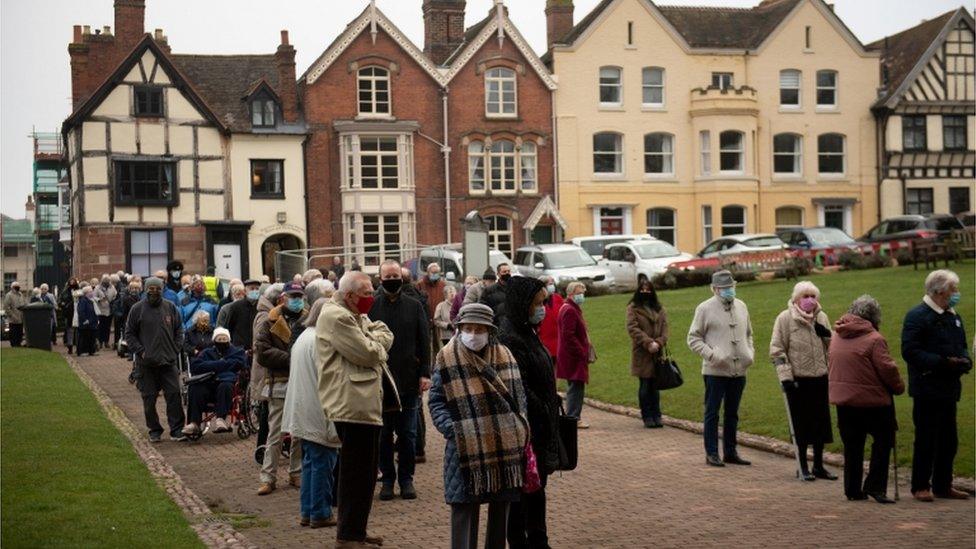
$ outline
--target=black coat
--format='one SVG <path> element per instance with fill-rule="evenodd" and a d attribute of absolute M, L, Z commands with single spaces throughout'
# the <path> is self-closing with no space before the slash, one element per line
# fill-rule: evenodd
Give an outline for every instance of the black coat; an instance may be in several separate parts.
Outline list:
<path fill-rule="evenodd" d="M 902 355 L 908 366 L 909 382 L 909 395 L 915 398 L 959 401 L 961 394 L 961 376 L 972 369 L 972 359 L 969 355 L 964 325 L 960 316 L 947 310 L 940 315 L 923 302 L 908 312 L 904 321 L 902 335 Z M 968 366 L 961 367 L 949 363 L 947 357 L 964 357 L 970 359 Z"/>
<path fill-rule="evenodd" d="M 387 365 L 395 381 L 404 409 L 414 407 L 420 395 L 419 381 L 421 377 L 430 378 L 430 342 L 426 308 L 417 300 L 401 293 L 392 302 L 381 288 L 368 315 L 371 320 L 384 322 L 394 335 L 393 345 L 388 352 Z"/>
<path fill-rule="evenodd" d="M 195 325 L 194 327 L 185 332 L 185 336 L 183 344 L 183 350 L 187 357 L 192 359 L 198 354 L 212 345 L 212 337 L 213 331 L 208 329 L 207 331 L 199 331 Z"/>
<path fill-rule="evenodd" d="M 559 410 L 561 401 L 557 393 L 554 371 L 550 356 L 536 333 L 535 327 L 529 324 L 529 309 L 534 296 L 545 286 L 536 278 L 512 277 L 506 285 L 506 315 L 502 318 L 499 328 L 499 341 L 509 348 L 518 364 L 527 399 L 528 420 L 530 425 L 532 444 L 538 460 L 540 472 L 551 473 L 557 466 L 560 453 L 558 433 Z"/>
<path fill-rule="evenodd" d="M 239 300 L 227 305 L 228 309 L 227 316 L 225 320 L 225 327 L 230 331 L 232 345 L 241 347 L 246 351 L 252 349 L 253 339 L 253 326 L 255 317 L 257 313 L 257 302 L 252 302 L 247 298 Z"/>
<path fill-rule="evenodd" d="M 66 326 L 71 326 L 73 321 L 75 306 L 74 299 L 72 292 L 77 289 L 77 287 L 73 288 L 66 287 L 60 294 L 58 300 L 58 308 L 62 318 L 65 320 Z"/>
<path fill-rule="evenodd" d="M 505 313 L 507 297 L 507 290 L 511 282 L 511 278 L 509 282 L 503 283 L 498 282 L 486 288 L 480 297 L 479 302 L 492 308 L 496 325 L 500 325 L 500 320 L 504 317 Z M 532 301 L 530 296 L 529 301 Z"/>
<path fill-rule="evenodd" d="M 78 306 L 78 328 L 81 330 L 96 330 L 99 324 L 98 317 L 95 311 L 95 305 L 92 299 L 83 296 L 79 299 Z"/>
<path fill-rule="evenodd" d="M 175 305 L 164 299 L 154 307 L 146 300 L 140 301 L 131 308 L 127 321 L 124 338 L 128 347 L 133 354 L 138 366 L 165 367 L 177 364 L 179 346 L 183 338 L 182 322 Z"/>

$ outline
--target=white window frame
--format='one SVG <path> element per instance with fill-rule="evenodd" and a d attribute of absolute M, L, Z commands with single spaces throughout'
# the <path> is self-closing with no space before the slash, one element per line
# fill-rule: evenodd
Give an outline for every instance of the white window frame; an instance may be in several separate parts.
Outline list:
<path fill-rule="evenodd" d="M 623 68 L 616 66 L 600 66 L 598 73 L 598 100 L 600 107 L 607 107 L 612 108 L 621 107 L 624 101 L 623 74 Z M 604 87 L 611 88 L 616 88 L 618 101 L 614 102 L 606 102 L 602 100 L 602 92 Z M 604 70 L 612 70 L 617 72 L 617 79 L 616 84 L 611 82 L 605 84 L 603 81 L 603 74 Z"/>
<path fill-rule="evenodd" d="M 536 143 L 532 141 L 523 141 L 517 149 L 518 161 L 517 171 L 518 183 L 518 188 L 524 193 L 537 193 L 539 188 L 538 181 L 538 147 Z M 527 186 L 527 182 L 532 183 Z"/>
<path fill-rule="evenodd" d="M 846 154 L 847 150 L 846 143 L 846 136 L 835 132 L 830 132 L 818 135 L 817 152 L 817 170 L 818 176 L 825 178 L 840 178 L 845 176 L 847 163 Z M 832 152 L 824 152 L 820 150 L 820 137 L 829 135 L 836 135 L 841 137 L 841 149 L 840 153 Z M 836 156 L 839 154 L 841 158 L 841 172 L 822 172 L 820 169 L 820 157 L 829 155 Z"/>
<path fill-rule="evenodd" d="M 362 117 L 374 117 L 387 118 L 392 117 L 392 95 L 390 73 L 389 69 L 378 65 L 371 65 L 357 69 L 357 77 L 356 97 L 358 114 Z M 361 86 L 363 82 L 369 83 L 368 91 L 370 95 L 369 100 L 365 103 L 369 103 L 369 110 L 364 111 L 362 108 L 364 103 L 359 96 L 361 92 Z M 378 82 L 386 82 L 386 93 L 387 97 L 386 101 L 378 101 L 377 96 L 378 91 L 377 86 Z M 378 111 L 379 106 L 385 106 L 385 112 Z M 366 75 L 366 71 L 372 70 L 373 74 Z M 377 71 L 382 71 L 381 75 L 376 74 Z"/>
<path fill-rule="evenodd" d="M 518 187 L 518 171 L 517 160 L 518 152 L 515 142 L 510 140 L 498 140 L 491 143 L 488 152 L 488 187 L 492 194 L 515 194 Z M 496 146 L 500 148 L 504 144 L 511 144 L 511 151 L 496 150 Z M 511 178 L 506 177 L 506 172 L 511 170 Z M 496 178 L 496 168 L 499 172 Z"/>
<path fill-rule="evenodd" d="M 795 69 L 785 69 L 780 71 L 779 76 L 779 89 L 780 93 L 779 102 L 780 109 L 794 110 L 798 110 L 802 108 L 802 71 Z M 784 90 L 795 90 L 797 95 L 796 104 L 784 103 L 782 95 Z M 792 80 L 795 75 L 795 84 L 790 82 L 786 82 L 786 80 Z"/>
<path fill-rule="evenodd" d="M 713 224 L 713 210 L 711 205 L 701 205 L 701 220 L 703 232 L 703 242 L 702 247 L 704 247 L 714 239 Z"/>
<path fill-rule="evenodd" d="M 131 229 L 129 233 L 127 255 L 129 266 L 133 273 L 145 276 L 150 276 L 159 269 L 164 269 L 169 259 L 169 251 L 172 246 L 169 240 L 173 236 L 168 229 Z M 146 251 L 135 252 L 134 248 L 136 245 L 137 235 L 144 235 Z M 163 235 L 162 251 L 159 251 L 157 246 L 153 245 L 154 236 Z M 136 265 L 137 257 L 140 258 L 140 262 L 144 261 L 147 269 L 144 273 L 141 269 L 141 265 Z"/>
<path fill-rule="evenodd" d="M 341 135 L 340 146 L 340 154 L 344 160 L 341 166 L 341 189 L 352 190 L 370 192 L 377 192 L 397 190 L 413 190 L 412 134 L 366 133 L 362 134 L 349 134 Z M 378 177 L 378 188 L 362 188 L 362 155 L 361 146 L 362 140 L 375 138 L 391 138 L 396 140 L 396 151 L 369 151 L 366 155 L 381 157 L 397 155 L 397 186 L 393 188 L 382 188 L 382 178 Z"/>
<path fill-rule="evenodd" d="M 717 71 L 711 73 L 711 77 L 712 81 L 711 86 L 717 87 L 720 90 L 725 90 L 734 88 L 734 73 L 730 72 L 725 72 Z M 718 78 L 718 84 L 715 83 L 716 77 Z M 724 82 L 727 81 L 727 84 Z"/>
<path fill-rule="evenodd" d="M 485 71 L 485 115 L 489 118 L 514 118 L 518 117 L 517 84 L 516 72 L 508 67 L 493 67 Z M 510 102 L 505 100 L 505 93 L 511 93 L 512 97 Z M 496 93 L 496 101 L 490 101 L 491 93 Z M 510 104 L 512 112 L 504 112 Z M 512 89 L 506 90 L 506 84 L 510 84 Z"/>
<path fill-rule="evenodd" d="M 508 257 L 513 257 L 514 245 L 514 241 L 513 220 L 509 217 L 499 214 L 494 215 L 488 215 L 484 219 L 489 228 L 488 235 L 489 244 L 490 248 L 500 251 Z M 507 230 L 498 228 L 497 220 L 504 220 L 507 225 Z M 507 244 L 503 242 L 507 238 Z"/>
<path fill-rule="evenodd" d="M 816 80 L 815 81 L 816 95 L 815 100 L 817 109 L 826 110 L 836 109 L 839 104 L 839 89 L 838 82 L 839 78 L 838 71 L 830 69 L 825 69 L 821 70 L 818 70 L 815 76 Z M 832 90 L 834 99 L 833 103 L 819 103 L 819 92 L 822 90 Z M 833 74 L 833 86 L 820 86 L 820 74 Z"/>
<path fill-rule="evenodd" d="M 728 204 L 719 209 L 721 237 L 739 234 L 747 234 L 748 230 L 748 211 L 746 207 L 738 204 Z M 725 223 L 722 215 L 724 211 L 729 208 L 739 208 L 742 212 L 742 223 Z M 741 231 L 737 233 L 726 233 L 726 227 L 733 228 L 741 228 Z"/>
<path fill-rule="evenodd" d="M 630 206 L 615 204 L 591 205 L 593 220 L 593 235 L 602 235 L 601 226 L 603 217 L 601 214 L 602 209 L 613 209 L 617 208 L 621 209 L 622 215 L 622 234 L 632 234 L 632 209 Z"/>
<path fill-rule="evenodd" d="M 700 159 L 700 171 L 702 176 L 710 176 L 712 173 L 712 161 L 710 137 L 710 130 L 701 130 L 699 133 Z"/>
<path fill-rule="evenodd" d="M 740 175 L 745 173 L 745 133 L 737 130 L 727 130 L 720 133 L 719 146 L 720 144 L 719 173 L 722 174 L 729 174 Z M 722 169 L 722 154 L 731 154 L 733 153 L 738 154 L 739 160 L 739 169 L 735 170 L 728 170 Z M 733 149 L 725 149 L 722 147 L 721 140 L 721 136 L 728 133 L 738 134 L 739 138 L 739 144 L 737 148 Z"/>
<path fill-rule="evenodd" d="M 642 69 L 642 91 L 641 98 L 643 107 L 657 109 L 664 108 L 666 101 L 666 72 L 664 68 L 660 67 L 646 67 Z M 645 94 L 649 91 L 655 90 L 659 88 L 661 96 L 660 102 L 649 102 L 645 101 Z M 660 74 L 660 84 L 648 84 L 648 77 L 656 71 Z"/>
<path fill-rule="evenodd" d="M 510 195 L 518 193 L 529 194 L 537 194 L 539 186 L 538 177 L 538 146 L 533 140 L 520 142 L 504 139 L 500 140 L 484 142 L 477 140 L 470 142 L 467 148 L 469 193 L 473 195 L 493 194 L 498 195 Z M 510 159 L 512 163 L 514 188 L 504 189 L 506 163 Z M 513 144 L 513 152 L 495 152 L 493 147 L 503 142 Z M 502 173 L 502 179 L 494 177 L 496 162 Z M 481 179 L 475 176 L 480 166 Z M 481 188 L 474 187 L 477 182 L 481 182 Z"/>
<path fill-rule="evenodd" d="M 378 266 L 385 260 L 391 258 L 401 262 L 406 242 L 404 227 L 404 219 L 401 213 L 362 213 L 359 218 L 360 224 L 359 241 L 364 257 L 363 266 Z M 388 250 L 387 235 L 394 233 L 387 231 L 387 225 L 391 225 L 388 218 L 395 218 L 395 222 L 397 239 L 396 245 L 400 248 L 395 255 L 387 256 Z M 376 234 L 378 238 L 378 256 L 375 263 L 371 262 L 367 253 L 366 247 L 375 245 L 366 243 L 366 236 Z M 366 232 L 367 218 L 376 218 L 377 232 Z"/>
<path fill-rule="evenodd" d="M 467 152 L 468 156 L 469 194 L 484 194 L 487 187 L 486 155 L 486 149 L 482 141 L 473 141 L 468 145 Z M 476 183 L 480 183 L 480 187 L 476 188 Z M 480 178 L 476 175 L 480 170 Z"/>
<path fill-rule="evenodd" d="M 805 211 L 803 207 L 791 205 L 776 207 L 774 214 L 775 229 L 777 232 L 781 230 L 799 229 L 804 227 Z M 799 224 L 793 225 L 783 225 L 779 224 L 778 216 L 779 212 L 784 210 L 798 210 L 800 213 L 800 220 Z"/>
<path fill-rule="evenodd" d="M 647 234 L 659 238 L 651 231 L 671 231 L 671 244 L 676 246 L 677 228 L 677 220 L 678 214 L 676 209 L 664 207 L 654 207 L 646 209 L 645 213 L 647 224 Z M 673 224 L 669 226 L 665 225 L 650 225 L 651 213 L 656 211 L 668 211 L 672 213 Z"/>
<path fill-rule="evenodd" d="M 623 153 L 624 147 L 622 134 L 615 132 L 598 132 L 593 134 L 593 139 L 591 142 L 593 146 L 593 173 L 595 178 L 617 178 L 624 176 L 624 160 Z M 611 135 L 615 137 L 617 147 L 613 152 L 603 151 L 597 151 L 595 147 L 595 140 L 598 135 Z M 613 155 L 615 158 L 615 163 L 616 171 L 612 172 L 600 172 L 596 171 L 596 156 L 599 155 Z"/>
<path fill-rule="evenodd" d="M 802 177 L 803 156 L 802 152 L 803 148 L 803 140 L 800 134 L 789 132 L 784 132 L 773 136 L 773 163 L 772 170 L 774 175 L 778 177 Z M 787 136 L 795 138 L 794 146 L 794 150 L 790 152 L 780 152 L 776 150 L 776 138 L 780 136 Z M 793 157 L 794 167 L 793 171 L 785 172 L 777 171 L 776 164 L 777 157 Z"/>
<path fill-rule="evenodd" d="M 818 226 L 826 226 L 826 212 L 828 208 L 834 211 L 843 211 L 843 230 L 849 234 L 851 233 L 853 217 L 852 214 L 852 206 L 848 204 L 841 204 L 821 203 L 817 205 Z"/>
<path fill-rule="evenodd" d="M 652 132 L 644 135 L 644 159 L 643 168 L 645 177 L 652 178 L 674 177 L 675 173 L 674 157 L 675 159 L 674 142 L 675 140 L 674 135 L 663 132 Z M 663 168 L 671 168 L 658 172 L 648 172 L 646 162 L 649 156 L 657 156 L 661 157 Z M 647 147 L 647 139 L 652 136 L 661 136 L 662 151 L 649 151 Z"/>

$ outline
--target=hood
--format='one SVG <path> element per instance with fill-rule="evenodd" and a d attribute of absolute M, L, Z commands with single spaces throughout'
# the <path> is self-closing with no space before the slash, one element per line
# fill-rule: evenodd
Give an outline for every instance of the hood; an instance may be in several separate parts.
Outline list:
<path fill-rule="evenodd" d="M 545 287 L 539 279 L 520 276 L 512 276 L 506 284 L 505 314 L 515 326 L 523 326 L 528 324 L 529 313 L 528 308 L 537 292 Z"/>
<path fill-rule="evenodd" d="M 876 330 L 869 321 L 853 314 L 847 313 L 835 322 L 835 333 L 842 338 L 849 339 L 859 337 Z"/>
<path fill-rule="evenodd" d="M 263 295 L 261 295 L 257 303 L 257 310 L 260 312 L 270 312 L 275 306 L 270 300 Z"/>

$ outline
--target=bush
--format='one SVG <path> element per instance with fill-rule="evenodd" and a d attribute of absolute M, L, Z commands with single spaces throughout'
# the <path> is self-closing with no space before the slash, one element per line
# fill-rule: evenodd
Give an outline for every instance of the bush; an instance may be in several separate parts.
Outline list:
<path fill-rule="evenodd" d="M 888 267 L 892 266 L 893 262 L 890 255 L 873 254 L 865 257 L 864 268 L 869 269 Z"/>
<path fill-rule="evenodd" d="M 893 264 L 891 257 L 887 255 L 876 254 L 864 255 L 858 252 L 852 251 L 845 251 L 840 256 L 838 261 L 843 270 L 858 270 L 888 267 Z"/>
<path fill-rule="evenodd" d="M 656 290 L 661 290 L 703 286 L 711 285 L 712 276 L 718 269 L 707 268 L 703 269 L 688 270 L 672 269 L 669 268 L 666 272 L 653 276 L 652 283 Z M 742 270 L 738 271 L 733 271 L 733 278 L 738 282 L 754 281 L 757 278 L 755 273 L 751 271 Z"/>
<path fill-rule="evenodd" d="M 910 250 L 905 248 L 900 248 L 895 254 L 895 259 L 899 265 L 908 265 L 913 263 L 913 256 Z"/>
<path fill-rule="evenodd" d="M 794 258 L 791 265 L 776 270 L 774 274 L 774 278 L 794 278 L 807 276 L 813 271 L 814 265 L 813 261 L 808 258 Z"/>

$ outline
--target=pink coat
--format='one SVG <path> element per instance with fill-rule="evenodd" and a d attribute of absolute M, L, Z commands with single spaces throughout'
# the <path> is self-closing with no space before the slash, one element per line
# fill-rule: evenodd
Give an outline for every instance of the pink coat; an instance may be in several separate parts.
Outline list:
<path fill-rule="evenodd" d="M 558 344 L 556 378 L 588 383 L 589 343 L 586 325 L 580 308 L 572 299 L 567 299 L 560 309 L 557 317 L 558 337 Z"/>

